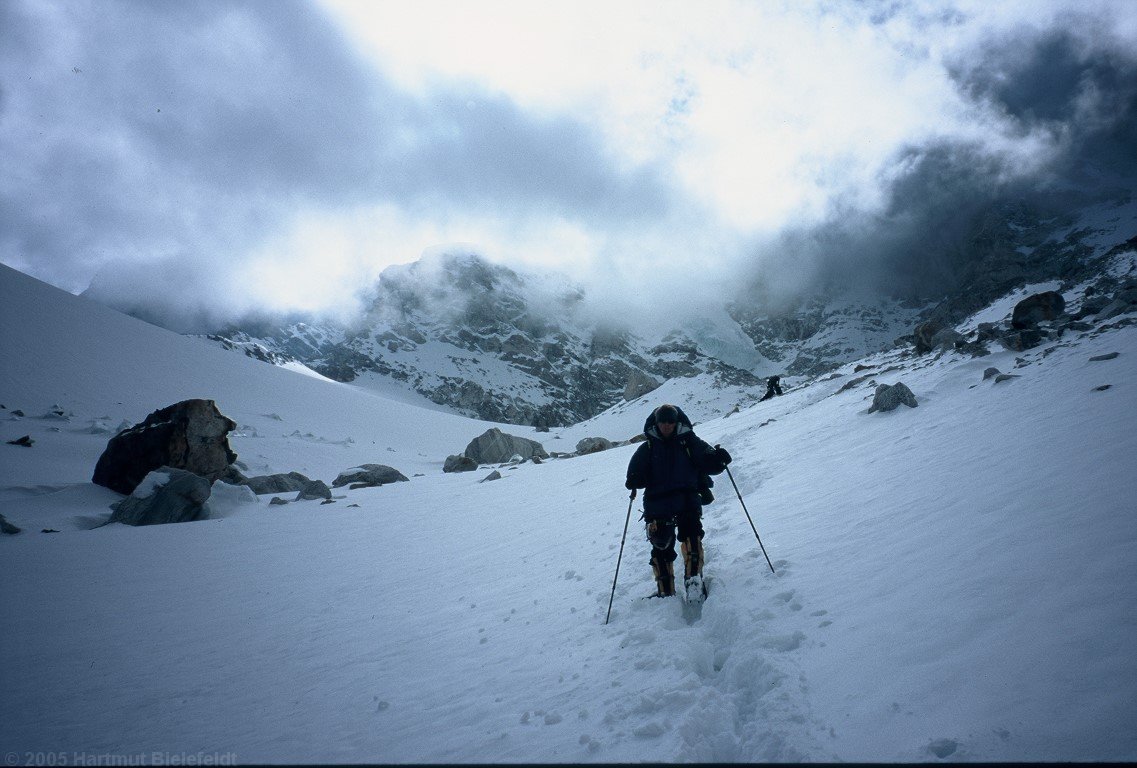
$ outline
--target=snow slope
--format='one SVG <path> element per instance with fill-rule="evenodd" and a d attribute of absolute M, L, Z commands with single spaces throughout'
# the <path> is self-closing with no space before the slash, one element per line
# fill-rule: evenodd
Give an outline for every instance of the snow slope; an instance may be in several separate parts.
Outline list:
<path fill-rule="evenodd" d="M 443 475 L 441 461 L 489 426 L 259 363 L 153 328 L 0 267 L 0 305 L 3 309 L 0 438 L 35 437 L 32 449 L 0 445 L 0 510 L 25 533 L 0 538 L 1 658 L 0 747 L 20 764 L 41 755 L 231 755 L 241 762 L 408 762 L 1130 760 L 1137 758 L 1137 594 L 1131 575 L 1137 559 L 1137 409 L 1137 326 L 1120 323 L 1018 354 L 906 358 L 895 352 L 868 359 L 873 370 L 835 376 L 697 425 L 700 435 L 733 451 L 733 475 L 778 572 L 772 576 L 725 474 L 705 515 L 711 596 L 697 618 L 677 600 L 640 600 L 654 590 L 635 502 L 610 624 L 603 624 L 629 501 L 621 481 L 633 448 L 502 469 L 502 481 L 478 483 L 489 472 Z M 215 484 L 213 520 L 170 526 L 89 528 L 118 496 L 87 482 L 112 427 L 189 396 L 210 397 L 242 427 L 231 441 L 251 472 L 296 470 L 329 481 L 344 468 L 366 461 L 392 464 L 412 481 L 344 493 L 334 506 L 306 502 L 271 508 Z M 570 450 L 583 435 L 626 437 L 641 426 L 649 401 L 559 433 L 535 435 L 549 450 Z M 722 414 L 738 393 L 700 393 L 694 379 L 670 383 L 657 396 Z M 916 393 L 919 408 L 867 414 L 874 384 L 901 380 Z M 997 384 L 982 377 L 989 365 L 1020 377 Z M 40 417 L 57 404 L 68 419 Z"/>

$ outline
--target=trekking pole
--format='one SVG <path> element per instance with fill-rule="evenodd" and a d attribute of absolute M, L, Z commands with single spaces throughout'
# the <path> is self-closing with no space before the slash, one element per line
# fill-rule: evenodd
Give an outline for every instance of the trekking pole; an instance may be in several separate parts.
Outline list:
<path fill-rule="evenodd" d="M 741 494 L 728 467 L 726 467 L 726 471 L 737 494 L 745 514 L 753 530 L 772 573 L 777 574 L 761 541 Z"/>
<path fill-rule="evenodd" d="M 634 500 L 636 496 L 636 490 L 632 488 L 630 496 L 628 510 L 619 552 L 610 601 L 605 621 L 606 626 L 610 617 L 619 569 L 622 558 L 622 553 L 630 520 L 630 516 Z"/>

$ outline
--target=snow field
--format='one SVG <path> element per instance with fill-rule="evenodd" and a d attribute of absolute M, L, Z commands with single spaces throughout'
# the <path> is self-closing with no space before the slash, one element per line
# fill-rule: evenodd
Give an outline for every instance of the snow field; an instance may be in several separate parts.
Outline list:
<path fill-rule="evenodd" d="M 0 281 L 5 318 L 0 396 L 4 440 L 32 433 L 33 449 L 0 445 L 0 507 L 26 533 L 0 538 L 5 696 L 0 701 L 0 746 L 20 752 L 234 752 L 242 762 L 454 762 L 1132 760 L 1137 754 L 1137 673 L 1132 647 L 1137 601 L 1130 576 L 1137 554 L 1134 393 L 1137 376 L 1137 327 L 1073 336 L 1018 355 L 901 357 L 896 352 L 873 356 L 875 383 L 906 382 L 920 407 L 868 415 L 874 380 L 836 395 L 852 371 L 718 419 L 697 418 L 699 435 L 732 451 L 731 469 L 778 573 L 771 575 L 725 473 L 704 516 L 711 595 L 697 619 L 677 600 L 640 600 L 654 591 L 638 501 L 634 504 L 610 624 L 603 624 L 629 501 L 622 477 L 634 447 L 502 470 L 502 480 L 478 483 L 490 471 L 443 475 L 441 462 L 490 425 L 386 400 L 368 391 L 280 370 L 151 328 L 6 271 Z M 240 425 L 232 444 L 253 473 L 297 470 L 326 481 L 359 462 L 390 463 L 412 479 L 380 488 L 336 491 L 336 505 L 303 502 L 275 508 L 215 485 L 214 519 L 176 526 L 90 528 L 118 495 L 87 482 L 109 434 L 90 434 L 91 422 L 132 420 L 186 396 L 207 396 Z M 567 452 L 581 436 L 629 437 L 654 401 L 552 435 L 504 427 Z M 684 391 L 689 382 L 669 382 L 658 398 L 727 408 L 736 394 Z M 1021 377 L 998 384 L 981 376 L 989 365 Z M 40 418 L 55 403 L 72 414 L 68 420 Z M 1089 357 L 1115 351 L 1117 359 L 1090 363 Z"/>

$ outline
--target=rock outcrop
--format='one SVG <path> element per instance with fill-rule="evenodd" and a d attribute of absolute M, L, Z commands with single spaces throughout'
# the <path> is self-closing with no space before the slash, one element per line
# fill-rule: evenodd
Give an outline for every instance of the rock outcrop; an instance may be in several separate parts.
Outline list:
<path fill-rule="evenodd" d="M 210 483 L 222 476 L 237 457 L 228 444 L 227 434 L 236 427 L 236 423 L 222 415 L 213 400 L 191 399 L 154 411 L 141 423 L 123 431 L 111 439 L 96 465 L 92 482 L 123 494 L 130 494 L 149 473 L 162 467 L 184 470 L 204 478 Z"/>
<path fill-rule="evenodd" d="M 539 442 L 507 434 L 496 428 L 491 428 L 468 444 L 462 455 L 481 464 L 494 464 L 508 462 L 518 455 L 523 460 L 536 457 L 543 459 L 550 457 Z"/>

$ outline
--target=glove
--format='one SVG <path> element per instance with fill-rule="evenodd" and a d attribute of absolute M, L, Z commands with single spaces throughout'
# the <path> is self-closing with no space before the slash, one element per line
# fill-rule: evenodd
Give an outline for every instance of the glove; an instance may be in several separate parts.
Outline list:
<path fill-rule="evenodd" d="M 629 476 L 626 480 L 625 487 L 630 490 L 636 490 L 637 486 L 633 478 Z"/>
<path fill-rule="evenodd" d="M 730 464 L 733 459 L 727 451 L 727 450 L 716 444 L 715 449 L 715 454 L 724 467 Z"/>

